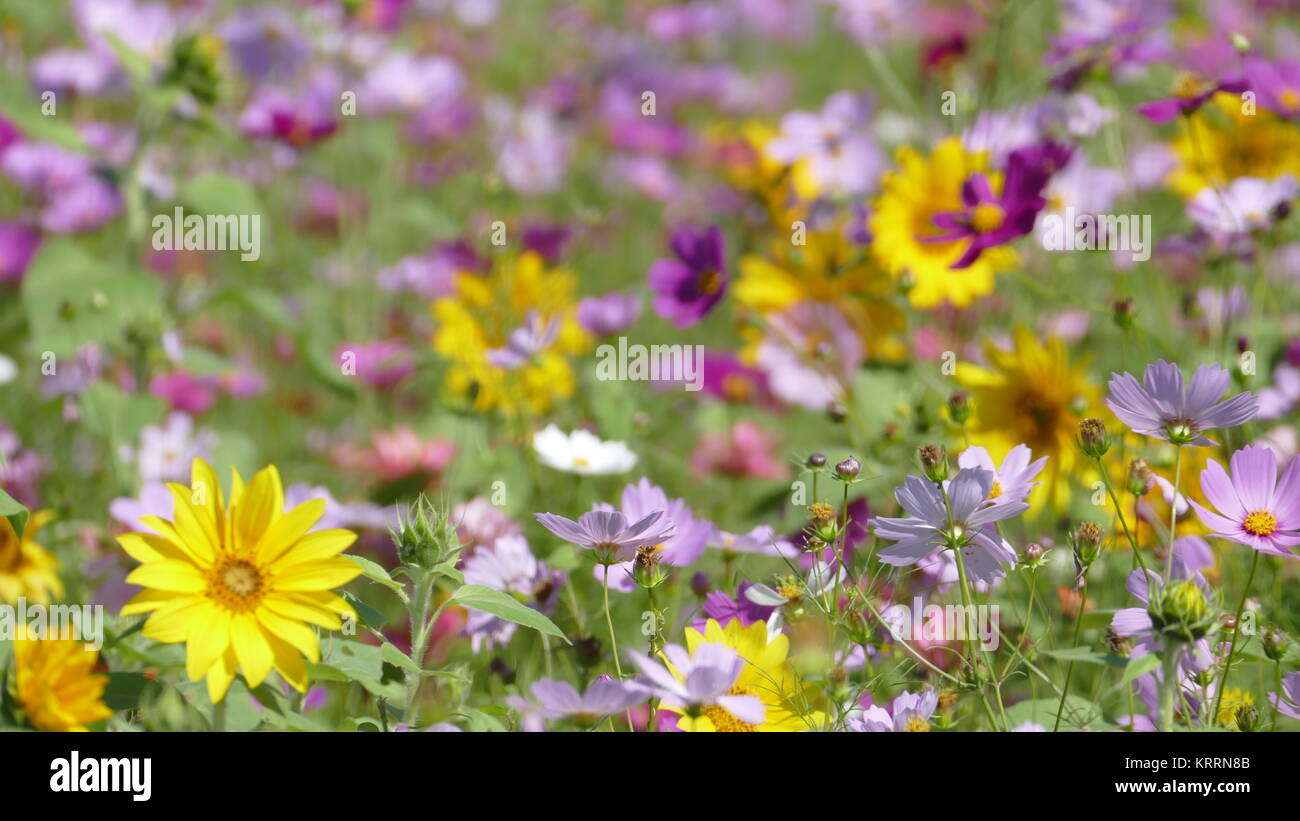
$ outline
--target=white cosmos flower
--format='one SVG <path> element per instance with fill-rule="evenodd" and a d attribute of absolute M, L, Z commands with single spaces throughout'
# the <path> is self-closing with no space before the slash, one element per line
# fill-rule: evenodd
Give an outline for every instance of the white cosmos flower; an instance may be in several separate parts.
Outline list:
<path fill-rule="evenodd" d="M 17 375 L 17 366 L 13 359 L 0 353 L 0 384 L 7 384 L 15 379 Z"/>
<path fill-rule="evenodd" d="M 557 470 L 584 475 L 607 475 L 623 473 L 633 468 L 637 461 L 637 456 L 621 441 L 603 441 L 586 430 L 578 429 L 567 435 L 553 424 L 534 435 L 533 445 L 542 463 Z"/>

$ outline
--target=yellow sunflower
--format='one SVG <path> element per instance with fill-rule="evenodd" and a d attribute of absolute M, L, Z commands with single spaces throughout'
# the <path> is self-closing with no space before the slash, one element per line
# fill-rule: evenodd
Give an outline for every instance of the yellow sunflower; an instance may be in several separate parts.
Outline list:
<path fill-rule="evenodd" d="M 967 241 L 929 242 L 922 239 L 943 233 L 931 220 L 939 213 L 963 210 L 960 192 L 962 183 L 973 173 L 987 173 L 986 155 L 967 153 L 955 136 L 939 143 L 927 159 L 907 145 L 900 148 L 895 156 L 900 170 L 883 175 L 881 195 L 875 201 L 869 221 L 873 252 L 880 265 L 896 277 L 910 276 L 912 283 L 908 300 L 917 308 L 935 308 L 947 301 L 958 307 L 966 307 L 977 298 L 993 292 L 995 274 L 1012 268 L 1019 261 L 1016 252 L 1006 245 L 988 249 L 969 267 L 956 270 L 950 268 L 966 251 Z M 1000 190 L 1002 182 L 999 174 L 986 174 L 995 193 Z"/>
<path fill-rule="evenodd" d="M 93 673 L 99 655 L 94 649 L 86 649 L 84 642 L 68 637 L 54 637 L 38 638 L 30 634 L 25 626 L 20 626 L 14 641 L 14 675 L 11 692 L 28 723 L 39 730 L 53 732 L 86 732 L 87 725 L 110 717 L 112 712 L 101 700 L 109 677 Z"/>
<path fill-rule="evenodd" d="M 1204 188 L 1213 185 L 1222 186 L 1239 177 L 1251 177 L 1269 180 L 1288 174 L 1300 176 L 1300 132 L 1290 123 L 1262 108 L 1253 114 L 1242 113 L 1242 100 L 1234 94 L 1221 92 L 1192 116 L 1180 119 L 1184 126 L 1170 146 L 1180 162 L 1165 183 L 1184 197 L 1191 198 Z"/>
<path fill-rule="evenodd" d="M 63 587 L 58 575 L 59 561 L 35 541 L 35 535 L 54 517 L 51 511 L 37 511 L 30 516 L 21 540 L 7 518 L 0 517 L 0 602 L 14 604 L 21 597 L 37 604 L 45 604 L 63 594 Z"/>
<path fill-rule="evenodd" d="M 191 681 L 206 677 L 209 694 L 214 703 L 223 698 L 238 669 L 252 688 L 261 685 L 273 667 L 297 690 L 304 691 L 308 682 L 303 656 L 316 663 L 320 656 L 318 635 L 308 624 L 337 631 L 343 615 L 355 620 L 354 608 L 330 591 L 359 576 L 361 567 L 339 554 L 355 540 L 355 534 L 338 528 L 309 532 L 325 512 L 325 501 L 314 498 L 286 512 L 280 475 L 274 465 L 260 470 L 246 486 L 233 468 L 230 505 L 224 504 L 220 485 L 207 462 L 193 461 L 191 487 L 169 483 L 175 506 L 174 522 L 147 515 L 140 522 L 154 533 L 128 533 L 117 538 L 126 553 L 142 563 L 125 581 L 147 588 L 123 607 L 122 616 L 152 612 L 141 634 L 164 643 L 186 642 L 186 666 Z"/>
<path fill-rule="evenodd" d="M 731 291 L 738 303 L 761 314 L 783 310 L 803 301 L 834 303 L 861 339 L 869 360 L 898 363 L 906 358 L 908 351 L 903 335 L 906 325 L 906 318 L 890 298 L 896 293 L 892 279 L 837 227 L 827 231 L 807 233 L 805 246 L 793 246 L 786 235 L 773 240 L 766 255 L 749 254 L 738 261 L 738 278 Z M 757 342 L 760 335 L 754 335 L 752 342 Z"/>
<path fill-rule="evenodd" d="M 818 729 L 826 723 L 826 714 L 809 708 L 809 695 L 802 686 L 788 660 L 789 643 L 786 635 L 779 635 L 769 641 L 767 625 L 761 621 L 744 628 L 739 620 L 732 620 L 724 627 L 710 618 L 703 634 L 692 628 L 685 630 L 687 649 L 692 655 L 701 643 L 722 644 L 733 649 L 746 663 L 729 694 L 735 695 L 753 695 L 761 700 L 765 708 L 765 718 L 762 724 L 750 724 L 742 721 L 723 708 L 715 705 L 707 708 L 697 717 L 682 715 L 677 728 L 689 732 L 788 732 Z M 681 712 L 665 705 L 663 709 L 670 712 Z"/>
<path fill-rule="evenodd" d="M 575 275 L 563 269 L 547 269 L 540 255 L 528 251 L 517 258 L 500 261 L 487 276 L 465 273 L 457 274 L 455 295 L 435 300 L 430 309 L 438 324 L 431 341 L 434 350 L 450 362 L 445 385 L 453 395 L 470 398 L 476 411 L 499 409 L 510 415 L 526 412 L 543 414 L 558 400 L 573 396 L 577 381 L 568 357 L 586 351 L 592 343 L 589 335 L 577 321 L 573 295 L 578 284 Z M 503 368 L 490 361 L 489 351 L 506 347 L 511 332 L 529 321 L 530 313 L 541 323 L 556 323 L 556 333 L 549 346 L 515 368 Z"/>
<path fill-rule="evenodd" d="M 1076 476 L 1084 468 L 1075 441 L 1081 417 L 1100 415 L 1100 390 L 1088 380 L 1084 364 L 1070 362 L 1064 343 L 1055 337 L 1044 343 L 1023 327 L 1014 332 L 1012 350 L 1002 350 L 991 344 L 986 346 L 987 368 L 964 362 L 958 364 L 955 379 L 971 393 L 973 413 L 969 422 L 970 444 L 985 446 L 998 464 L 1013 446 L 1022 443 L 1032 449 L 1034 457 L 1050 456 L 1040 479 L 1042 483 L 1027 498 L 1035 507 L 1047 499 L 1058 512 L 1067 506 L 1070 488 L 1066 477 Z"/>

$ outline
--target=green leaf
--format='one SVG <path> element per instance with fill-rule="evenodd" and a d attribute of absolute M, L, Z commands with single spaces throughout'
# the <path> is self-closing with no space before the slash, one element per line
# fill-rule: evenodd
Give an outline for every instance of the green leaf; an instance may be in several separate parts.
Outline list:
<path fill-rule="evenodd" d="M 361 599 L 349 592 L 344 591 L 341 596 L 350 603 L 356 611 L 359 619 L 363 625 L 375 630 L 380 630 L 386 622 L 384 614 L 372 607 Z"/>
<path fill-rule="evenodd" d="M 382 660 L 398 668 L 419 674 L 424 672 L 420 666 L 412 659 L 391 643 L 385 642 L 381 647 L 381 654 Z"/>
<path fill-rule="evenodd" d="M 22 300 L 30 328 L 32 349 L 39 354 L 49 351 L 60 357 L 72 354 L 87 343 L 116 343 L 126 327 L 138 319 L 155 317 L 162 312 L 159 280 L 144 274 L 113 267 L 100 258 L 92 257 L 71 241 L 60 237 L 44 244 L 22 284 Z"/>
<path fill-rule="evenodd" d="M 217 173 L 199 174 L 181 185 L 178 194 L 178 199 L 196 211 L 206 214 L 237 215 L 261 215 L 262 205 L 254 187 L 248 181 Z"/>
<path fill-rule="evenodd" d="M 331 637 L 322 642 L 323 651 L 322 658 L 323 663 L 335 668 L 355 680 L 371 679 L 376 680 L 382 678 L 382 655 L 379 647 Z"/>
<path fill-rule="evenodd" d="M 115 386 L 104 382 L 94 382 L 83 392 L 81 400 L 83 419 L 87 429 L 112 443 L 133 443 L 143 428 L 158 421 L 167 409 L 164 399 L 150 395 L 128 395 Z"/>
<path fill-rule="evenodd" d="M 385 586 L 395 591 L 403 590 L 403 585 L 392 578 L 390 574 L 382 566 L 367 558 L 353 554 L 342 554 L 362 567 L 362 574 L 370 580 Z"/>
<path fill-rule="evenodd" d="M 562 631 L 548 618 L 538 611 L 528 607 L 506 593 L 481 585 L 465 585 L 457 590 L 452 598 L 460 604 L 490 613 L 508 621 L 534 629 L 544 634 L 555 636 L 571 644 Z"/>
<path fill-rule="evenodd" d="M 1146 655 L 1131 658 L 1126 666 L 1123 678 L 1123 683 L 1128 683 L 1146 674 L 1154 671 L 1160 667 L 1161 661 L 1158 655 L 1153 652 Z"/>
<path fill-rule="evenodd" d="M 142 673 L 134 672 L 109 672 L 108 681 L 103 693 L 103 700 L 106 706 L 115 711 L 130 709 L 138 706 L 140 697 L 148 683 L 148 679 Z"/>
<path fill-rule="evenodd" d="M 16 90 L 21 84 L 13 84 L 13 88 L 6 89 L 0 99 L 0 112 L 18 128 L 26 139 L 42 142 L 48 142 L 70 151 L 84 153 L 88 147 L 76 129 L 70 123 L 67 117 L 44 115 L 41 110 L 42 102 Z M 67 103 L 56 98 L 56 113 L 63 114 L 57 107 Z"/>
<path fill-rule="evenodd" d="M 1062 661 L 1119 666 L 1124 666 L 1128 663 L 1126 659 L 1118 656 L 1099 653 L 1085 646 L 1045 651 L 1043 654 Z"/>
<path fill-rule="evenodd" d="M 1044 727 L 1050 731 L 1053 727 L 1060 702 L 1059 696 L 1034 700 L 1022 701 L 1007 709 L 1007 719 L 1011 729 L 1031 721 Z M 1076 728 L 1086 725 L 1092 725 L 1103 720 L 1100 707 L 1088 699 L 1075 695 L 1071 695 L 1067 698 L 1061 721 L 1061 728 Z"/>
<path fill-rule="evenodd" d="M 21 542 L 29 516 L 29 510 L 0 487 L 0 516 L 7 518 L 17 537 Z"/>

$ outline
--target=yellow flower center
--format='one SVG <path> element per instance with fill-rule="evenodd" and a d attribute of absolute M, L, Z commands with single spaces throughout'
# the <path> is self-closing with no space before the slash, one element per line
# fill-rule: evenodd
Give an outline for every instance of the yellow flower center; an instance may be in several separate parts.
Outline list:
<path fill-rule="evenodd" d="M 990 500 L 998 498 L 1004 492 L 999 482 L 995 481 L 993 484 L 988 497 Z"/>
<path fill-rule="evenodd" d="M 1262 510 L 1258 510 L 1249 512 L 1242 527 L 1249 533 L 1258 536 L 1269 536 L 1277 530 L 1277 524 L 1275 516 L 1270 512 Z"/>
<path fill-rule="evenodd" d="M 700 293 L 706 295 L 715 293 L 721 286 L 721 277 L 719 273 L 715 271 L 709 270 L 701 274 L 698 281 L 698 286 Z"/>
<path fill-rule="evenodd" d="M 783 585 L 776 590 L 783 597 L 792 602 L 797 601 L 801 598 L 802 594 L 801 588 L 795 585 Z"/>
<path fill-rule="evenodd" d="M 919 716 L 911 716 L 908 720 L 903 729 L 904 732 L 929 732 L 930 728 L 929 723 L 924 719 Z"/>
<path fill-rule="evenodd" d="M 721 706 L 715 705 L 710 705 L 702 709 L 703 715 L 709 718 L 717 732 L 755 732 L 758 725 L 748 723 L 741 720 Z M 753 695 L 744 687 L 733 687 L 727 695 Z"/>
<path fill-rule="evenodd" d="M 236 612 L 247 612 L 255 608 L 260 601 L 264 587 L 262 572 L 253 564 L 243 559 L 225 559 L 213 569 L 208 596 L 227 609 Z"/>
<path fill-rule="evenodd" d="M 741 374 L 732 373 L 723 378 L 722 391 L 729 400 L 740 402 L 747 401 L 753 397 L 755 392 L 755 386 L 751 379 Z"/>
<path fill-rule="evenodd" d="M 1285 108 L 1289 110 L 1300 108 L 1300 91 L 1290 88 L 1285 88 L 1278 95 L 1280 101 Z"/>
<path fill-rule="evenodd" d="M 575 457 L 573 461 L 574 466 L 583 468 L 590 467 L 590 462 L 588 459 L 581 457 Z"/>
<path fill-rule="evenodd" d="M 1202 79 L 1191 73 L 1184 72 L 1179 75 L 1174 82 L 1173 91 L 1174 96 L 1184 99 L 1194 98 L 1203 92 L 1205 85 Z"/>
<path fill-rule="evenodd" d="M 972 226 L 978 233 L 987 233 L 997 229 L 1002 225 L 1004 217 L 1004 210 L 997 205 L 989 203 L 983 203 L 974 207 L 971 219 Z"/>

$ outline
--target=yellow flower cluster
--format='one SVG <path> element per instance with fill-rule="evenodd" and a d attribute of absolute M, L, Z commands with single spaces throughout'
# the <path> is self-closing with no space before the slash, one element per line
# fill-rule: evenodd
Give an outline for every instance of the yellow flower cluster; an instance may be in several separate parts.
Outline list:
<path fill-rule="evenodd" d="M 431 339 L 433 349 L 450 362 L 444 385 L 452 395 L 469 401 L 476 412 L 499 410 L 510 416 L 545 413 L 557 401 L 573 396 L 577 383 L 569 357 L 590 350 L 592 339 L 576 320 L 576 276 L 568 270 L 547 267 L 538 253 L 527 252 L 519 256 L 499 260 L 485 277 L 467 272 L 457 275 L 455 295 L 435 300 L 430 309 L 438 325 Z M 493 364 L 488 352 L 506 347 L 510 332 L 528 323 L 531 312 L 541 324 L 559 325 L 549 345 L 512 369 Z"/>

